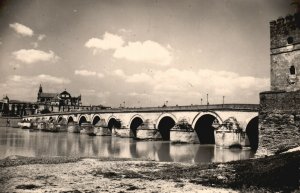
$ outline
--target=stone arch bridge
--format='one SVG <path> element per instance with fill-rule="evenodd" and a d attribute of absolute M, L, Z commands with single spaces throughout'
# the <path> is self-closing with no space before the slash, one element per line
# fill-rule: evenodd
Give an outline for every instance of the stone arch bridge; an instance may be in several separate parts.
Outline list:
<path fill-rule="evenodd" d="M 221 125 L 225 121 L 231 118 L 235 119 L 241 129 L 242 129 L 247 133 L 250 141 L 254 138 L 258 142 L 258 111 L 259 105 L 251 104 L 224 104 L 222 105 L 205 105 L 183 106 L 157 107 L 129 108 L 121 108 L 105 109 L 94 111 L 83 111 L 65 112 L 46 114 L 31 115 L 23 118 L 34 120 L 38 118 L 46 120 L 55 119 L 59 121 L 63 119 L 69 124 L 81 125 L 83 123 L 91 123 L 94 127 L 101 126 L 110 129 L 117 129 L 120 136 L 127 137 L 152 137 L 157 133 L 165 140 L 170 140 L 170 132 L 173 127 L 178 124 L 183 123 L 188 126 L 187 130 L 191 130 L 199 138 L 194 140 L 204 144 L 214 143 L 214 129 L 211 128 L 217 125 Z"/>

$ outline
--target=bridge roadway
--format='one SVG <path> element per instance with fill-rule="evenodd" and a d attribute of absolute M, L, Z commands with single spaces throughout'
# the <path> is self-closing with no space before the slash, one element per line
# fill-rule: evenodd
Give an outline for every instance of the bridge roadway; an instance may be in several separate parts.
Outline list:
<path fill-rule="evenodd" d="M 113 108 L 96 110 L 86 111 L 70 111 L 60 112 L 50 113 L 46 115 L 59 115 L 76 114 L 103 113 L 115 113 L 136 112 L 170 112 L 185 111 L 183 112 L 190 111 L 199 111 L 212 110 L 210 111 L 217 110 L 227 110 L 229 111 L 234 110 L 245 111 L 254 112 L 258 112 L 259 106 L 258 104 L 215 104 L 211 105 L 197 105 L 181 106 L 177 106 L 155 107 L 151 107 L 129 108 L 131 107 L 125 108 Z M 39 117 L 40 115 L 41 114 L 36 115 L 24 116 L 27 117 Z"/>
<path fill-rule="evenodd" d="M 153 138 L 153 131 L 158 131 L 163 139 L 170 140 L 170 130 L 177 124 L 183 123 L 188 124 L 195 134 L 199 139 L 200 143 L 214 143 L 213 135 L 214 129 L 211 129 L 216 125 L 220 125 L 226 120 L 231 119 L 237 122 L 238 127 L 249 133 L 253 133 L 258 135 L 258 113 L 259 105 L 255 104 L 217 104 L 215 105 L 201 105 L 179 106 L 157 107 L 125 108 L 118 108 L 104 109 L 92 111 L 79 111 L 61 112 L 45 114 L 37 114 L 24 117 L 23 119 L 29 119 L 33 120 L 40 119 L 46 120 L 53 119 L 60 122 L 64 119 L 67 125 L 76 125 L 80 127 L 83 122 L 91 123 L 94 127 L 107 128 L 111 131 L 113 129 L 117 129 L 119 136 L 127 137 L 148 138 Z"/>

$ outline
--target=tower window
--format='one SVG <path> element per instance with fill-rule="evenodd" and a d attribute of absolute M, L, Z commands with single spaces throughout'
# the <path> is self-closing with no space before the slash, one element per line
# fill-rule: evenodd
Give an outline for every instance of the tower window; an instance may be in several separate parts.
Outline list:
<path fill-rule="evenodd" d="M 296 74 L 294 65 L 292 65 L 289 70 L 290 70 L 290 74 L 293 75 L 295 75 Z"/>
<path fill-rule="evenodd" d="M 294 42 L 293 37 L 288 37 L 287 39 L 287 43 L 290 44 L 292 44 Z"/>

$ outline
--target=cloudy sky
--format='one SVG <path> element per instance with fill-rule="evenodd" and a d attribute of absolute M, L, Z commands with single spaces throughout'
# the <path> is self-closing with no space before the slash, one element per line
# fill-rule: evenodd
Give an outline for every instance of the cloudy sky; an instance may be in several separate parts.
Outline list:
<path fill-rule="evenodd" d="M 43 85 L 44 92 L 60 92 L 65 89 L 75 96 L 82 94 L 83 104 L 102 104 L 115 107 L 120 105 L 124 100 L 126 106 L 161 106 L 167 100 L 169 105 L 181 105 L 200 104 L 201 98 L 205 101 L 208 92 L 210 103 L 222 103 L 222 96 L 225 96 L 225 103 L 259 103 L 258 92 L 269 89 L 269 21 L 293 12 L 288 0 L 148 0 L 0 0 L 0 92 L 1 96 L 7 93 L 10 98 L 29 101 L 36 101 L 39 83 Z"/>

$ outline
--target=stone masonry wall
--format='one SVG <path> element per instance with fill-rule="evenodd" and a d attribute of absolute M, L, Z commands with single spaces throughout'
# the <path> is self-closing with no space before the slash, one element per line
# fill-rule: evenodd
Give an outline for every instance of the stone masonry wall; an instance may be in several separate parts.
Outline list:
<path fill-rule="evenodd" d="M 273 54 L 271 56 L 271 90 L 274 91 L 284 90 L 287 91 L 295 91 L 300 89 L 300 50 L 296 50 L 292 49 L 295 48 L 300 49 L 300 44 L 297 45 L 290 49 L 294 51 L 292 52 L 282 52 L 285 48 L 278 49 L 279 53 Z M 295 75 L 291 75 L 290 73 L 290 69 L 292 65 L 295 67 Z"/>
<path fill-rule="evenodd" d="M 289 15 L 284 18 L 280 18 L 275 21 L 270 22 L 271 60 L 271 90 L 276 91 L 280 90 L 291 91 L 300 90 L 300 24 L 300 14 L 298 13 L 294 15 Z M 291 74 L 290 69 L 293 66 L 295 70 L 295 74 Z"/>
<path fill-rule="evenodd" d="M 7 119 L 9 119 L 10 123 L 10 127 L 18 127 L 18 122 L 22 121 L 21 120 L 21 118 L 13 117 L 0 117 L 0 127 L 6 127 L 7 123 Z"/>
<path fill-rule="evenodd" d="M 278 150 L 280 144 L 288 143 L 290 142 L 295 143 L 295 142 L 300 144 L 300 91 L 292 92 L 285 92 L 281 91 L 279 92 L 272 91 L 260 93 L 260 102 L 259 123 L 260 127 L 259 142 L 259 148 L 265 149 L 272 153 Z"/>

